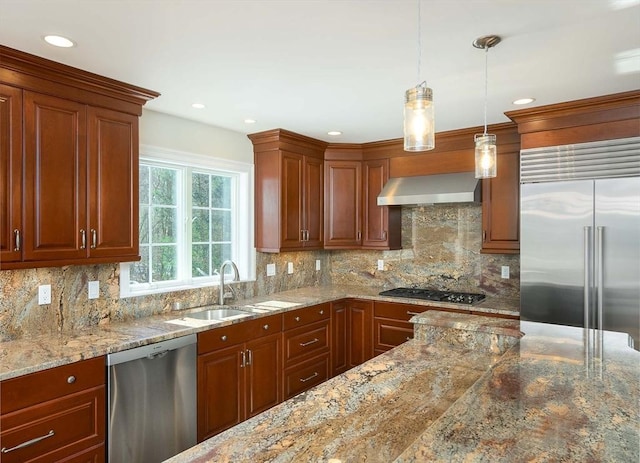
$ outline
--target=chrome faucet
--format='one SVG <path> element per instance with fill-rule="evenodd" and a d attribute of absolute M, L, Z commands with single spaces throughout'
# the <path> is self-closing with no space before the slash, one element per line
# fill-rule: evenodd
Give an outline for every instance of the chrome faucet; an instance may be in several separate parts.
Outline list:
<path fill-rule="evenodd" d="M 230 260 L 225 260 L 221 265 L 219 271 L 220 278 L 219 289 L 219 305 L 225 305 L 225 299 L 234 297 L 233 291 L 225 292 L 225 283 L 224 279 L 225 273 L 225 266 L 230 265 L 234 273 L 234 277 L 232 281 L 238 281 L 240 280 L 238 268 L 234 262 Z"/>

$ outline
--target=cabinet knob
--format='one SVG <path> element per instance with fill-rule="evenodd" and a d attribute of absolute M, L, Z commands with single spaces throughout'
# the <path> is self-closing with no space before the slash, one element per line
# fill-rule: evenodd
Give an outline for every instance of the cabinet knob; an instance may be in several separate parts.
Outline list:
<path fill-rule="evenodd" d="M 223 341 L 226 341 L 227 340 L 227 336 L 226 335 L 222 335 L 220 339 Z"/>
<path fill-rule="evenodd" d="M 75 383 L 76 379 L 76 377 L 72 375 L 67 378 L 67 383 L 69 384 L 71 384 Z"/>
<path fill-rule="evenodd" d="M 264 330 L 268 330 L 269 329 L 269 325 L 267 324 L 266 324 L 263 326 Z"/>
<path fill-rule="evenodd" d="M 300 321 L 300 317 L 298 316 L 296 316 L 295 319 L 295 321 L 299 322 Z"/>
<path fill-rule="evenodd" d="M 324 310 L 320 310 L 319 313 L 321 315 L 325 314 L 324 313 Z"/>

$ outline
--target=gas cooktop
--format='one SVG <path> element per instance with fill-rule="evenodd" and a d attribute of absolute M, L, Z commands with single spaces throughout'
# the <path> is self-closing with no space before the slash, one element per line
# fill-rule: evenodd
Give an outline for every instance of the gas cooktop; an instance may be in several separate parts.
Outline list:
<path fill-rule="evenodd" d="M 395 297 L 401 297 L 437 301 L 465 304 L 473 304 L 482 300 L 485 298 L 485 294 L 473 293 L 455 292 L 421 288 L 396 288 L 389 290 L 383 291 L 379 293 L 381 295 Z"/>

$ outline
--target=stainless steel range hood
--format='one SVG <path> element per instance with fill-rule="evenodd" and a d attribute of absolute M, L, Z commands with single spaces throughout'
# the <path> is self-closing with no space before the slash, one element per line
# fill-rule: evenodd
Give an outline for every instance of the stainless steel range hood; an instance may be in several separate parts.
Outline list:
<path fill-rule="evenodd" d="M 377 204 L 382 206 L 431 204 L 481 202 L 481 184 L 473 172 L 460 173 L 444 174 L 410 177 L 398 177 L 389 179 L 377 198 Z"/>

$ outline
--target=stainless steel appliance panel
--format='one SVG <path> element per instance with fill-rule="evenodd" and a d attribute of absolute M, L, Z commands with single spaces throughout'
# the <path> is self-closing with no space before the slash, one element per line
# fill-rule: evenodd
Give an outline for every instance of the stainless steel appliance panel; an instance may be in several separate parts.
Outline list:
<path fill-rule="evenodd" d="M 108 355 L 109 375 L 108 381 L 109 399 L 108 462 L 113 463 L 158 463 L 196 444 L 196 336 L 193 335 Z"/>
<path fill-rule="evenodd" d="M 633 337 L 636 348 L 640 348 L 640 177 L 599 180 L 595 180 L 595 234 L 594 238 L 595 260 L 595 279 L 596 327 L 598 319 L 598 312 L 601 311 L 604 330 L 627 332 Z"/>
<path fill-rule="evenodd" d="M 586 247 L 591 238 L 594 217 L 593 210 L 594 185 L 592 180 L 561 182 L 521 184 L 521 319 L 526 320 L 576 326 L 583 326 L 585 295 L 584 291 L 585 271 L 590 272 Z M 585 232 L 589 237 L 585 241 Z M 588 278 L 593 277 L 589 272 Z"/>

